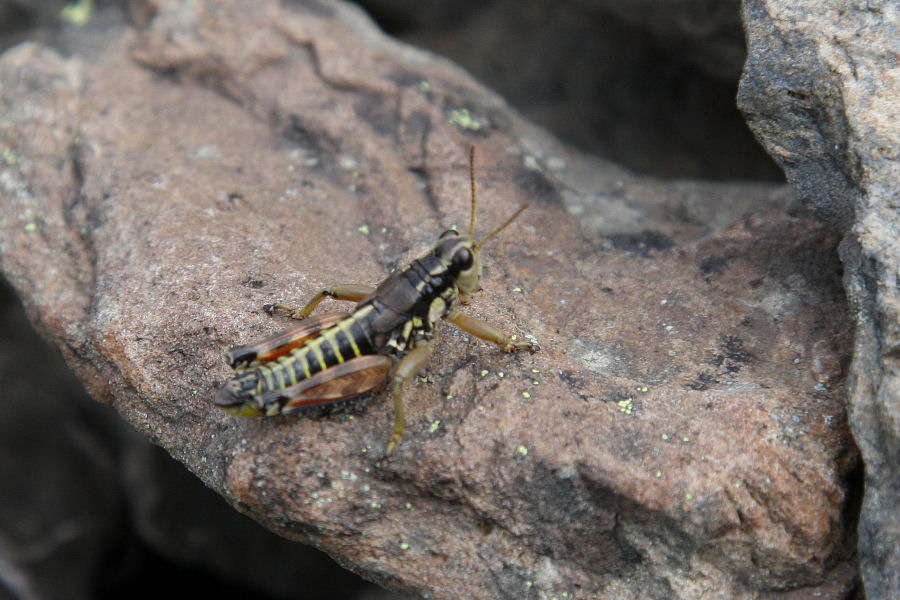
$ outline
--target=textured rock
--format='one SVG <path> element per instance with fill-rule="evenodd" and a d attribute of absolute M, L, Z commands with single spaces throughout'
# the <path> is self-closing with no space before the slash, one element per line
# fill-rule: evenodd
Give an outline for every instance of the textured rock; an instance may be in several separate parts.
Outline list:
<path fill-rule="evenodd" d="M 658 182 L 574 153 L 531 125 L 452 64 L 384 38 L 356 10 L 337 3 L 231 5 L 159 2 L 144 31 L 122 31 L 88 65 L 35 46 L 18 47 L 0 60 L 5 158 L 0 175 L 7 210 L 0 214 L 0 267 L 19 292 L 38 327 L 58 344 L 87 387 L 236 506 L 279 534 L 319 546 L 349 567 L 382 584 L 436 598 L 556 597 L 697 598 L 713 592 L 733 597 L 844 598 L 854 589 L 852 512 L 857 461 L 840 401 L 851 336 L 832 232 L 794 207 L 781 186 Z M 372 283 L 424 250 L 444 226 L 468 219 L 466 151 L 471 142 L 479 148 L 479 229 L 484 232 L 529 199 L 533 207 L 487 247 L 484 289 L 466 310 L 543 344 L 541 354 L 508 356 L 447 326 L 421 380 L 408 385 L 407 435 L 389 463 L 376 459 L 389 433 L 392 412 L 384 390 L 335 414 L 252 420 L 236 420 L 211 408 L 211 398 L 229 373 L 222 355 L 229 345 L 261 337 L 287 324 L 264 314 L 260 307 L 277 299 L 300 303 L 325 284 L 354 281 Z"/>
<path fill-rule="evenodd" d="M 373 589 L 316 550 L 278 537 L 236 512 L 163 451 L 153 446 L 109 409 L 89 399 L 59 355 L 35 334 L 4 281 L 0 284 L 0 379 L 5 384 L 0 403 L 4 417 L 0 423 L 0 526 L 0 597 L 17 599 L 64 598 L 72 600 L 168 593 L 176 587 L 183 594 L 210 594 L 237 585 L 279 598 L 373 598 Z"/>
<path fill-rule="evenodd" d="M 860 519 L 859 552 L 868 599 L 900 598 L 900 503 L 896 482 L 900 474 L 897 457 L 900 449 L 900 379 L 898 373 L 900 350 L 900 265 L 898 198 L 900 131 L 900 70 L 897 65 L 900 54 L 900 16 L 891 3 L 795 2 L 753 1 L 744 2 L 750 53 L 739 100 L 754 131 L 799 191 L 804 201 L 846 235 L 842 245 L 845 285 L 855 319 L 855 343 L 848 387 L 852 430 L 866 463 L 865 498 Z"/>
<path fill-rule="evenodd" d="M 590 152 L 645 173 L 668 177 L 688 177 L 708 179 L 743 178 L 783 181 L 783 175 L 752 137 L 735 105 L 733 96 L 745 54 L 738 1 L 590 1 L 494 0 L 475 2 L 427 3 L 404 0 L 371 0 L 363 2 L 400 38 L 450 57 L 497 91 L 529 119 L 548 128 L 564 140 Z"/>

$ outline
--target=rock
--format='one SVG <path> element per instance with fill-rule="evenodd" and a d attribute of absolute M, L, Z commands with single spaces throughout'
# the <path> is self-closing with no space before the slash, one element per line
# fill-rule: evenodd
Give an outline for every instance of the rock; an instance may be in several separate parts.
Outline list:
<path fill-rule="evenodd" d="M 5 159 L 0 166 L 6 209 L 0 215 L 0 268 L 17 289 L 38 328 L 57 344 L 94 397 L 111 405 L 140 432 L 163 447 L 239 509 L 281 535 L 322 548 L 350 568 L 387 587 L 437 598 L 553 597 L 698 598 L 712 590 L 734 598 L 846 598 L 857 585 L 852 540 L 860 468 L 841 404 L 851 336 L 836 254 L 837 235 L 795 206 L 781 185 L 657 181 L 573 151 L 531 124 L 450 62 L 387 39 L 357 10 L 343 3 L 234 4 L 158 2 L 146 29 L 115 34 L 89 64 L 31 44 L 11 50 L 0 59 Z M 468 221 L 468 145 L 478 147 L 479 232 L 489 231 L 527 200 L 532 207 L 486 247 L 483 289 L 465 311 L 542 343 L 540 354 L 507 355 L 447 325 L 421 378 L 407 386 L 407 434 L 389 462 L 378 458 L 390 432 L 392 409 L 385 389 L 336 413 L 240 420 L 214 409 L 210 401 L 230 373 L 223 356 L 227 347 L 259 338 L 289 324 L 261 310 L 270 301 L 302 302 L 323 286 L 340 282 L 374 283 L 424 251 L 447 225 Z"/>
<path fill-rule="evenodd" d="M 159 448 L 152 445 L 109 408 L 90 400 L 56 351 L 37 337 L 4 281 L 0 283 L 0 374 L 5 388 L 0 403 L 4 417 L 0 423 L 0 481 L 16 483 L 0 489 L 0 597 L 88 599 L 171 592 L 174 585 L 185 595 L 216 592 L 240 586 L 279 598 L 360 598 L 378 588 L 357 578 L 314 549 L 278 537 L 230 508 L 221 498 Z"/>
<path fill-rule="evenodd" d="M 897 66 L 900 19 L 892 6 L 880 4 L 854 5 L 834 3 L 746 1 L 744 5 L 750 53 L 740 92 L 740 103 L 755 133 L 798 189 L 804 202 L 846 235 L 841 246 L 845 286 L 854 317 L 855 341 L 848 388 L 850 423 L 865 462 L 865 496 L 859 524 L 859 555 L 868 599 L 900 598 L 900 504 L 895 483 L 900 475 L 897 459 L 900 442 L 900 380 L 897 375 L 900 338 L 900 250 L 897 243 L 900 220 L 897 213 L 898 149 L 900 145 L 900 123 L 896 99 L 900 91 L 900 73 Z"/>
<path fill-rule="evenodd" d="M 408 0 L 367 0 L 362 2 L 394 36 L 452 58 L 481 80 L 486 81 L 525 116 L 582 149 L 641 172 L 666 177 L 686 177 L 717 180 L 750 178 L 782 182 L 783 175 L 751 135 L 733 100 L 745 54 L 738 2 L 609 1 L 591 2 L 580 0 L 549 3 L 538 0 L 493 0 L 489 2 L 412 2 Z"/>

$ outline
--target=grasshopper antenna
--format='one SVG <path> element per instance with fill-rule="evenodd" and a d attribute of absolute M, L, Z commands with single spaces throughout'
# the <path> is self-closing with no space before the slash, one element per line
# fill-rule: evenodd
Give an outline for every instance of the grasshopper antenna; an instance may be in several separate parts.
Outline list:
<path fill-rule="evenodd" d="M 474 235 L 474 231 L 476 214 L 476 193 L 475 172 L 474 165 L 475 147 L 474 144 L 470 146 L 470 150 L 469 154 L 471 201 L 471 211 L 469 233 L 470 238 Z"/>
<path fill-rule="evenodd" d="M 517 218 L 531 203 L 526 202 L 510 217 L 501 225 L 494 230 L 484 238 L 481 241 L 477 242 L 477 246 L 480 247 L 490 239 L 500 232 Z"/>

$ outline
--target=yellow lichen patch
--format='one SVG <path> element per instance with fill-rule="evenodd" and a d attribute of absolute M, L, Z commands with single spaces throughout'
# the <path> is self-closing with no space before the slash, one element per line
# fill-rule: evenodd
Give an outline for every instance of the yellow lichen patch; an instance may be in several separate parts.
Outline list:
<path fill-rule="evenodd" d="M 478 131 L 482 129 L 483 125 L 481 121 L 478 118 L 471 114 L 469 110 L 465 108 L 451 110 L 448 119 L 448 124 L 463 129 L 471 131 Z"/>
<path fill-rule="evenodd" d="M 66 5 L 61 9 L 60 14 L 61 19 L 73 25 L 82 26 L 89 22 L 95 10 L 95 8 L 93 0 L 77 0 L 77 1 Z"/>

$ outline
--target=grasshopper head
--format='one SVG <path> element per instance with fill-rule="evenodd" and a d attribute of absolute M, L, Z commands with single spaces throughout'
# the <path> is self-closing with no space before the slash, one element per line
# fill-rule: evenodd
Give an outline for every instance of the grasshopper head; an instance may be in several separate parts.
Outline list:
<path fill-rule="evenodd" d="M 482 264 L 480 256 L 480 244 L 470 235 L 461 234 L 454 230 L 448 230 L 441 235 L 434 252 L 445 265 L 455 279 L 456 286 L 460 293 L 467 295 L 478 290 L 480 286 L 480 281 L 482 274 Z"/>

